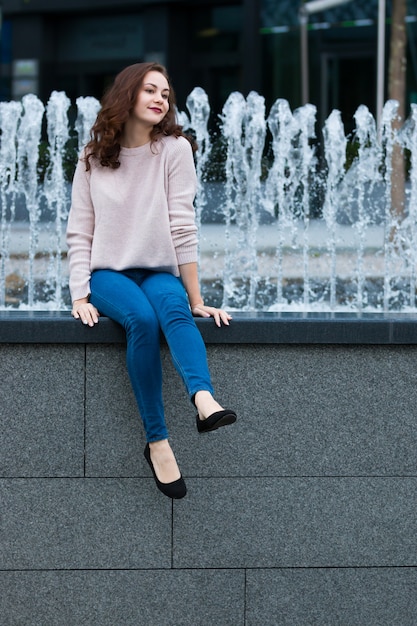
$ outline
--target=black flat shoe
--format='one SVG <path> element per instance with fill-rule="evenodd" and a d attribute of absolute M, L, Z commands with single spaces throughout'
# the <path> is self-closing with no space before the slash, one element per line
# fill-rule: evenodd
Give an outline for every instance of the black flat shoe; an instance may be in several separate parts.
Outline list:
<path fill-rule="evenodd" d="M 181 475 L 179 479 L 169 483 L 162 483 L 157 477 L 151 460 L 150 453 L 149 443 L 147 443 L 144 450 L 144 455 L 152 471 L 155 482 L 159 490 L 165 495 L 170 498 L 175 499 L 181 499 L 186 495 L 187 491 L 185 482 Z"/>
<path fill-rule="evenodd" d="M 220 427 L 228 425 L 233 423 L 236 421 L 237 417 L 234 411 L 230 410 L 223 410 L 214 413 L 204 420 L 200 419 L 198 413 L 196 417 L 197 428 L 199 433 L 207 432 L 215 430 Z"/>

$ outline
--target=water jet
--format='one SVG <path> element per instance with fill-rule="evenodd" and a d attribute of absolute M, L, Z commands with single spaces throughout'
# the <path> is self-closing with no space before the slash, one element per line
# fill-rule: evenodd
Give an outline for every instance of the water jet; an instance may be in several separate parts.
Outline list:
<path fill-rule="evenodd" d="M 332 111 L 322 129 L 317 129 L 315 106 L 308 104 L 291 112 L 288 102 L 279 98 L 267 114 L 263 97 L 252 91 L 246 99 L 238 91 L 230 94 L 219 117 L 219 131 L 214 137 L 209 129 L 210 107 L 204 90 L 196 87 L 186 100 L 187 112 L 178 112 L 178 121 L 195 135 L 200 148 L 195 157 L 199 183 L 195 206 L 200 235 L 200 273 L 203 293 L 227 309 L 249 311 L 327 310 L 334 311 L 410 311 L 416 307 L 417 218 L 415 214 L 417 187 L 417 105 L 411 105 L 411 114 L 400 133 L 393 133 L 392 126 L 399 105 L 392 100 L 385 103 L 380 133 L 376 132 L 375 120 L 363 104 L 356 110 L 354 135 L 346 136 L 339 110 Z M 0 187 L 1 221 L 0 307 L 61 310 L 69 307 L 64 233 L 70 201 L 71 178 L 75 161 L 85 142 L 100 105 L 94 98 L 77 98 L 74 109 L 64 92 L 53 92 L 46 107 L 32 94 L 17 102 L 0 103 Z M 404 219 L 391 210 L 391 157 L 394 144 L 399 142 L 409 162 Z M 20 276 L 19 289 L 14 291 L 11 275 Z M 223 159 L 217 164 L 215 155 L 221 153 Z M 46 140 L 40 138 L 45 124 Z"/>

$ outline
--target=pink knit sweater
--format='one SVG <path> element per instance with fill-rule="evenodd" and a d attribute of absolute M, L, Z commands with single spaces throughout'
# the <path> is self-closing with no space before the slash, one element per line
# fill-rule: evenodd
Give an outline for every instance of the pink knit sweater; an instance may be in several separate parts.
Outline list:
<path fill-rule="evenodd" d="M 96 269 L 109 269 L 146 268 L 169 272 L 179 276 L 178 265 L 197 261 L 197 233 L 193 203 L 196 190 L 196 176 L 191 147 L 186 138 L 169 136 L 152 145 L 148 144 L 135 148 L 122 148 L 120 154 L 120 167 L 116 170 L 101 166 L 91 158 L 91 169 L 86 173 L 84 161 L 79 160 L 74 176 L 72 190 L 72 200 L 67 229 L 71 297 L 73 301 L 88 296 L 90 292 L 89 284 L 91 272 Z"/>

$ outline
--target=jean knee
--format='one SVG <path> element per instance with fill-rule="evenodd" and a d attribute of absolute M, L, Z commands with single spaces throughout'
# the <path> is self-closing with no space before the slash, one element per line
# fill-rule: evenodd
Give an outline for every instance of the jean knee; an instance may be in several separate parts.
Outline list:
<path fill-rule="evenodd" d="M 140 338 L 143 341 L 159 340 L 160 326 L 156 314 L 152 311 L 144 311 L 133 311 L 128 314 L 125 319 L 125 329 L 128 336 Z"/>

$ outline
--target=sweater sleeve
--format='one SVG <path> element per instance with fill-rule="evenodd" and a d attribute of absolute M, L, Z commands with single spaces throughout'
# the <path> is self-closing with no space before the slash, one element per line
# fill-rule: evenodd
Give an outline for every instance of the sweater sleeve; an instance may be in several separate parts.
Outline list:
<path fill-rule="evenodd" d="M 186 138 L 180 137 L 171 143 L 172 148 L 168 165 L 168 205 L 172 240 L 175 248 L 178 265 L 197 261 L 197 227 L 195 221 L 195 212 L 193 203 L 197 187 L 197 180 L 191 145 Z"/>
<path fill-rule="evenodd" d="M 72 186 L 72 196 L 67 228 L 67 238 L 69 265 L 69 282 L 72 301 L 89 296 L 90 292 L 91 258 L 91 253 L 95 221 L 94 216 L 94 211 L 90 193 L 90 176 L 91 170 L 87 172 L 85 162 L 80 159 L 75 170 Z"/>

